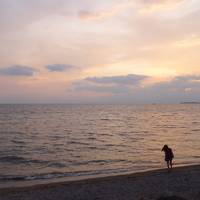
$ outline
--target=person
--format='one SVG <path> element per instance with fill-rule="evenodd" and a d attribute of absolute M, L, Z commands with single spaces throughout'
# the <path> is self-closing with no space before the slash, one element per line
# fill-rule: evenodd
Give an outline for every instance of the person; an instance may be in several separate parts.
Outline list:
<path fill-rule="evenodd" d="M 172 160 L 174 157 L 174 155 L 172 149 L 168 147 L 169 146 L 165 144 L 162 149 L 163 152 L 164 150 L 165 156 L 165 160 L 167 163 L 167 167 L 168 169 L 172 169 Z"/>

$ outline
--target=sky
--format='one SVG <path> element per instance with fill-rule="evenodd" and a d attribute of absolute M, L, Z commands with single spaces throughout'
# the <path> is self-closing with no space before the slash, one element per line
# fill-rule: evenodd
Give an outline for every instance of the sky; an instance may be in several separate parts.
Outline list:
<path fill-rule="evenodd" d="M 200 0 L 89 0 L 0 0 L 0 103 L 178 103 L 184 101 L 200 101 L 200 22 Z"/>

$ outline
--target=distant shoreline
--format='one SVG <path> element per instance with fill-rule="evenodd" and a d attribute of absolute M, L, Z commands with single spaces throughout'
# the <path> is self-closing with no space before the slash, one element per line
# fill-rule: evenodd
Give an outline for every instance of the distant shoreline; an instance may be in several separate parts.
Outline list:
<path fill-rule="evenodd" d="M 157 199 L 162 196 L 178 196 L 183 197 L 187 200 L 193 199 L 194 200 L 200 200 L 200 165 L 190 165 L 192 166 L 175 167 L 171 173 L 167 173 L 167 169 L 162 169 L 125 175 L 121 175 L 102 178 L 94 178 L 85 180 L 75 181 L 62 182 L 58 183 L 52 183 L 27 187 L 16 188 L 12 188 L 0 189 L 0 200 L 15 200 L 26 199 L 24 200 L 45 199 L 52 200 L 57 199 L 62 200 L 66 199 L 70 200 L 83 199 L 91 200 L 96 199 L 100 199 L 125 200 L 134 199 L 138 200 L 143 198 L 144 200 L 153 199 Z"/>
<path fill-rule="evenodd" d="M 168 102 L 162 102 L 158 103 L 158 102 L 137 103 L 130 103 L 124 102 L 126 103 L 121 102 L 117 103 L 92 103 L 94 102 L 88 103 L 44 103 L 13 103 L 0 103 L 0 106 L 8 106 L 12 105 L 17 106 L 25 106 L 23 105 L 30 106 L 42 106 L 40 105 L 49 106 L 54 106 L 58 105 L 65 106 L 103 106 L 101 105 L 108 106 L 114 106 L 112 105 L 118 106 L 122 105 L 135 106 L 158 105 L 171 105 L 188 104 L 200 104 L 200 102 L 196 102 L 191 101 L 193 102 L 178 102 L 170 103 L 172 102 L 166 103 Z"/>
<path fill-rule="evenodd" d="M 200 104 L 200 102 L 195 102 L 191 101 L 193 102 L 180 102 L 180 104 Z"/>

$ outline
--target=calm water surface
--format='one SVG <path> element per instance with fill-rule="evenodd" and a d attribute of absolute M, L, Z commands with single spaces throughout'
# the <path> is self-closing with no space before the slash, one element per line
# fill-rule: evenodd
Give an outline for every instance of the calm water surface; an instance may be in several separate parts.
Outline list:
<path fill-rule="evenodd" d="M 4 187 L 10 185 L 16 186 L 22 183 L 48 181 L 65 179 L 70 180 L 74 178 L 84 178 L 134 172 L 164 167 L 163 154 L 160 150 L 165 143 L 170 145 L 174 150 L 175 157 L 174 164 L 179 165 L 196 164 L 200 164 L 200 105 L 183 105 L 93 105 L 0 105 L 0 187 Z"/>

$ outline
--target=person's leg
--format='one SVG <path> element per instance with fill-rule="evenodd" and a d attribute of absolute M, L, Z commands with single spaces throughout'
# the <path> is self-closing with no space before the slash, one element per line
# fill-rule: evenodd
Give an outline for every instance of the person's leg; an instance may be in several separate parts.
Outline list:
<path fill-rule="evenodd" d="M 172 160 L 170 160 L 170 166 L 172 170 Z"/>
<path fill-rule="evenodd" d="M 167 162 L 167 167 L 169 170 L 169 161 L 165 161 Z"/>

